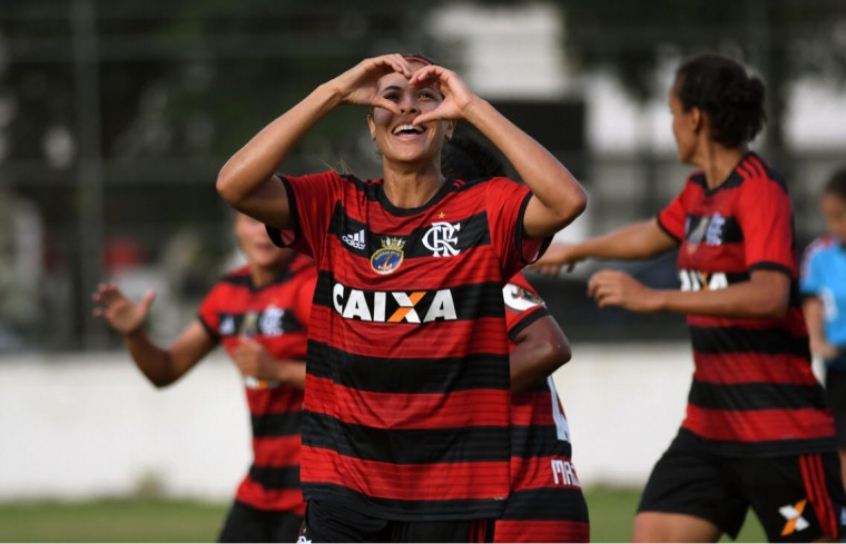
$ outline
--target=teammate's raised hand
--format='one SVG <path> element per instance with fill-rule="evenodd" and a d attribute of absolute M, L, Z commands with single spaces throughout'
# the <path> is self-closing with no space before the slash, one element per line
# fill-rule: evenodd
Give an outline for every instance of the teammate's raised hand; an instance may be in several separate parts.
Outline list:
<path fill-rule="evenodd" d="M 102 317 L 115 330 L 125 335 L 140 331 L 144 325 L 150 307 L 156 294 L 152 289 L 147 292 L 141 302 L 136 303 L 127 298 L 117 287 L 114 283 L 105 283 L 98 286 L 97 290 L 93 293 L 92 298 L 99 306 L 94 309 L 93 313 L 94 317 Z"/>

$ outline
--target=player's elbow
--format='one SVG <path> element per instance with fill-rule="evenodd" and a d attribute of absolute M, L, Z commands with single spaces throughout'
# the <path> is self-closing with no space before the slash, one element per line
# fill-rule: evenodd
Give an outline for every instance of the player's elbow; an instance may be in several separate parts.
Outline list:
<path fill-rule="evenodd" d="M 789 308 L 789 301 L 788 297 L 770 297 L 763 300 L 760 309 L 761 313 L 760 317 L 765 318 L 773 318 L 777 319 L 785 317 Z"/>
<path fill-rule="evenodd" d="M 573 194 L 568 197 L 565 204 L 559 213 L 561 223 L 560 228 L 564 228 L 571 223 L 585 211 L 587 206 L 587 194 L 580 185 L 574 189 Z"/>
<path fill-rule="evenodd" d="M 216 182 L 216 189 L 219 195 L 228 203 L 234 207 L 240 200 L 242 196 L 238 190 L 237 184 L 226 166 L 224 166 L 219 173 Z"/>
<path fill-rule="evenodd" d="M 571 360 L 572 354 L 571 349 L 568 343 L 555 340 L 551 340 L 543 343 L 539 350 L 539 355 L 542 360 L 546 361 L 545 367 L 551 372 L 567 363 Z"/>

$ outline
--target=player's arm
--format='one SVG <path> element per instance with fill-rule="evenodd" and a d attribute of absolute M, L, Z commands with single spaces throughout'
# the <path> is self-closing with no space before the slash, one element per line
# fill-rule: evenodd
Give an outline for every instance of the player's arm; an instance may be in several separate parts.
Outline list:
<path fill-rule="evenodd" d="M 838 349 L 827 342 L 825 336 L 824 307 L 822 300 L 816 296 L 806 296 L 803 302 L 803 310 L 809 335 L 810 345 L 811 352 L 826 359 L 835 359 L 838 355 Z"/>
<path fill-rule="evenodd" d="M 112 283 L 99 286 L 93 297 L 94 301 L 100 305 L 94 311 L 94 316 L 103 317 L 112 328 L 123 334 L 126 346 L 136 365 L 156 387 L 164 387 L 178 380 L 213 349 L 217 344 L 198 320 L 191 323 L 168 349 L 160 348 L 150 340 L 144 329 L 149 308 L 154 298 L 154 292 L 148 292 L 139 304 L 131 301 Z"/>
<path fill-rule="evenodd" d="M 242 337 L 237 346 L 233 349 L 231 354 L 234 361 L 242 375 L 256 378 L 260 380 L 281 382 L 301 389 L 305 388 L 305 361 L 299 360 L 280 360 L 273 357 L 262 344 L 248 337 Z"/>
<path fill-rule="evenodd" d="M 381 97 L 376 92 L 376 83 L 381 76 L 393 71 L 411 77 L 411 68 L 400 55 L 387 55 L 366 60 L 334 79 L 319 86 L 303 100 L 264 128 L 228 160 L 218 175 L 216 187 L 221 196 L 234 208 L 268 225 L 281 229 L 292 228 L 291 208 L 285 188 L 274 174 L 300 140 L 323 118 L 341 103 L 383 107 L 400 114 L 398 106 L 392 102 Z"/>
<path fill-rule="evenodd" d="M 656 218 L 646 221 L 638 222 L 621 228 L 606 235 L 600 236 L 575 245 L 553 243 L 539 260 L 530 267 L 548 275 L 557 275 L 562 267 L 572 270 L 573 264 L 588 258 L 623 260 L 633 260 L 650 258 L 675 248 L 680 243 L 660 227 Z"/>
<path fill-rule="evenodd" d="M 510 354 L 510 364 L 511 388 L 513 393 L 520 393 L 528 390 L 541 381 L 545 379 L 557 369 L 569 361 L 571 357 L 571 349 L 568 341 L 555 320 L 549 314 L 537 319 L 518 333 L 512 340 L 515 345 Z"/>
<path fill-rule="evenodd" d="M 584 211 L 587 203 L 587 196 L 581 184 L 550 152 L 495 109 L 491 104 L 471 91 L 455 73 L 440 66 L 427 66 L 414 74 L 410 81 L 411 86 L 434 85 L 443 93 L 444 99 L 438 107 L 431 111 L 418 116 L 413 123 L 420 124 L 438 119 L 463 120 L 472 124 L 501 151 L 533 193 L 525 212 L 523 222 L 523 230 L 529 238 L 539 239 L 551 236 L 569 224 Z"/>
<path fill-rule="evenodd" d="M 731 285 L 723 289 L 693 291 L 659 290 L 646 287 L 625 272 L 606 270 L 594 274 L 589 281 L 588 292 L 597 302 L 600 307 L 617 306 L 644 313 L 667 311 L 688 315 L 698 315 L 733 318 L 778 318 L 784 316 L 788 309 L 791 279 L 785 272 L 773 270 L 753 270 L 749 280 Z"/>

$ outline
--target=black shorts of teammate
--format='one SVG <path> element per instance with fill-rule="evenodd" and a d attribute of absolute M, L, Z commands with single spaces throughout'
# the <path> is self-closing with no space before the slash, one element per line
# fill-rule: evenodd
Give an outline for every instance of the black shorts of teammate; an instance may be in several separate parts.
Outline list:
<path fill-rule="evenodd" d="M 301 544 L 336 542 L 406 543 L 419 542 L 488 543 L 493 542 L 494 520 L 405 522 L 380 519 L 347 509 L 341 506 L 310 501 L 307 506 L 305 520 L 297 542 Z"/>
<path fill-rule="evenodd" d="M 302 517 L 290 512 L 258 509 L 237 501 L 235 501 L 226 519 L 218 538 L 218 542 L 296 542 L 303 521 Z"/>
<path fill-rule="evenodd" d="M 839 539 L 846 536 L 846 498 L 840 478 L 839 459 L 835 452 L 817 454 L 762 457 L 730 457 L 708 454 L 702 439 L 683 429 L 654 468 L 640 501 L 638 512 L 660 512 L 686 514 L 707 520 L 735 539 L 743 524 L 749 507 L 754 510 L 771 542 L 810 542 L 827 536 Z"/>
<path fill-rule="evenodd" d="M 825 374 L 825 388 L 828 402 L 834 416 L 838 448 L 846 448 L 846 370 L 838 368 L 827 368 Z"/>

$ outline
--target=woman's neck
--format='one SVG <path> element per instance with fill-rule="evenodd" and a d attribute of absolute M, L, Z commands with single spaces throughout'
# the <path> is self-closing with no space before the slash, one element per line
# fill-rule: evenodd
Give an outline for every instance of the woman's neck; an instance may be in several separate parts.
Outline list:
<path fill-rule="evenodd" d="M 746 147 L 728 148 L 714 142 L 711 142 L 705 146 L 700 158 L 694 163 L 703 170 L 708 189 L 713 190 L 725 183 L 731 174 L 741 161 L 747 152 Z"/>
<path fill-rule="evenodd" d="M 422 207 L 430 201 L 440 189 L 445 181 L 437 167 L 433 166 L 425 170 L 414 169 L 397 166 L 391 167 L 385 164 L 384 175 L 384 187 L 385 195 L 392 204 L 398 208 L 409 209 Z"/>
<path fill-rule="evenodd" d="M 268 266 L 261 266 L 251 263 L 250 262 L 249 269 L 253 287 L 258 288 L 264 287 L 272 282 L 281 274 L 286 271 L 290 263 L 290 259 L 285 259 L 284 261 L 278 262 Z"/>

